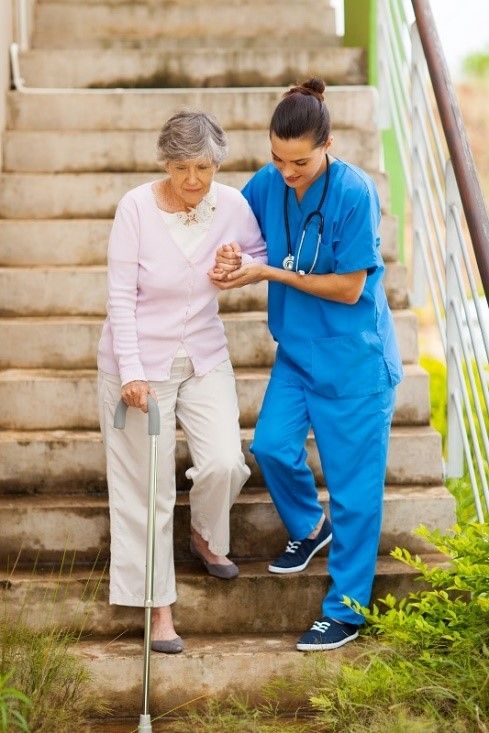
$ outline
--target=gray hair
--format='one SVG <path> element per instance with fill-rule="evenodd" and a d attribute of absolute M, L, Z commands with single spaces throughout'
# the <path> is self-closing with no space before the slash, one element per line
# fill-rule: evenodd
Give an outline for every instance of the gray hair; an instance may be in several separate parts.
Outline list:
<path fill-rule="evenodd" d="M 187 111 L 183 110 L 175 114 L 165 123 L 160 132 L 157 143 L 157 159 L 159 163 L 163 164 L 169 161 L 192 159 L 203 157 L 209 159 L 217 166 L 221 164 L 228 152 L 227 139 L 224 132 L 214 117 L 206 113 L 198 111 Z"/>

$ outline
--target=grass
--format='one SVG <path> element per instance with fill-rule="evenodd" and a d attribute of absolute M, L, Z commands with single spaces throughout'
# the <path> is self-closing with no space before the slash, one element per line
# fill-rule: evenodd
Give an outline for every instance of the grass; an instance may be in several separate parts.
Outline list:
<path fill-rule="evenodd" d="M 62 630 L 57 626 L 54 620 L 57 615 L 56 606 L 63 602 L 61 581 L 42 601 L 43 617 L 42 623 L 28 624 L 30 610 L 28 597 L 12 614 L 12 603 L 7 597 L 14 583 L 12 569 L 12 579 L 4 581 L 3 588 L 5 602 L 0 613 L 0 733 L 72 733 L 86 730 L 86 726 L 93 715 L 106 715 L 109 709 L 100 698 L 91 692 L 89 674 L 79 659 L 69 649 L 79 639 L 83 629 L 84 618 L 76 609 Z M 98 585 L 94 591 L 89 579 L 83 595 L 87 598 L 98 592 Z M 62 565 L 58 574 L 70 573 L 70 567 L 64 570 Z M 2 680 L 4 693 L 8 682 L 8 694 L 2 696 Z M 42 632 L 31 627 L 42 625 Z M 38 570 L 33 568 L 33 578 Z"/>

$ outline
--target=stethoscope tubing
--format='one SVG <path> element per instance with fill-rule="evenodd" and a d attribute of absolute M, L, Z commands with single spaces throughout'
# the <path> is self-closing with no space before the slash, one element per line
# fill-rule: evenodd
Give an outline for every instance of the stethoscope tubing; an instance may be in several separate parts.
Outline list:
<path fill-rule="evenodd" d="M 320 246 L 323 230 L 324 232 L 324 218 L 321 209 L 325 201 L 329 185 L 330 173 L 330 163 L 328 155 L 326 153 L 326 170 L 325 181 L 320 201 L 319 200 L 318 208 L 308 214 L 303 225 L 302 232 L 296 255 L 293 255 L 292 250 L 289 219 L 288 214 L 288 203 L 289 187 L 285 185 L 284 206 L 284 218 L 287 242 L 287 255 L 283 262 L 284 269 L 291 270 L 293 269 L 301 275 L 312 273 L 319 257 Z M 319 218 L 318 236 L 316 246 L 315 254 L 313 262 L 307 273 L 299 268 L 300 258 L 305 237 L 308 228 L 315 216 Z"/>

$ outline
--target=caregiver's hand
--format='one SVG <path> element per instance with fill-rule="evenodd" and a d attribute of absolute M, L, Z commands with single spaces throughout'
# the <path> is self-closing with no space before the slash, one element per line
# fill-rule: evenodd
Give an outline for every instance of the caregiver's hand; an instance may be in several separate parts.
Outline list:
<path fill-rule="evenodd" d="M 124 385 L 121 389 L 121 397 L 126 405 L 138 408 L 147 414 L 148 408 L 147 401 L 149 393 L 156 399 L 157 397 L 155 391 L 151 389 L 146 381 L 139 380 L 135 380 Z"/>
<path fill-rule="evenodd" d="M 209 276 L 216 287 L 222 290 L 237 288 L 250 284 L 259 282 L 267 277 L 268 266 L 261 263 L 249 263 L 233 271 L 226 274 L 223 278 L 219 272 L 215 269 L 209 273 Z"/>

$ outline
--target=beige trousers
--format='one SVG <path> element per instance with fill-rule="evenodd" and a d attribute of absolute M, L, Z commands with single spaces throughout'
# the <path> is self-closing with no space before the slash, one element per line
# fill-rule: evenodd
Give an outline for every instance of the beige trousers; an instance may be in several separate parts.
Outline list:
<path fill-rule="evenodd" d="M 250 474 L 241 450 L 238 405 L 234 375 L 230 361 L 226 360 L 203 377 L 195 377 L 190 359 L 183 357 L 174 360 L 169 381 L 149 382 L 156 393 L 161 416 L 161 432 L 158 443 L 158 473 L 155 552 L 155 607 L 170 605 L 176 600 L 175 574 L 173 556 L 173 512 L 176 495 L 175 469 L 176 417 L 184 431 L 193 464 L 185 474 L 194 483 L 189 494 L 192 526 L 209 542 L 209 549 L 218 556 L 229 553 L 229 515 L 231 507 Z M 144 595 L 149 447 L 147 415 L 134 408 L 128 409 L 125 430 L 118 430 L 113 427 L 114 410 L 120 398 L 121 383 L 119 377 L 99 372 L 99 414 L 107 461 L 111 538 L 110 587 L 109 603 L 130 606 L 144 606 Z"/>

